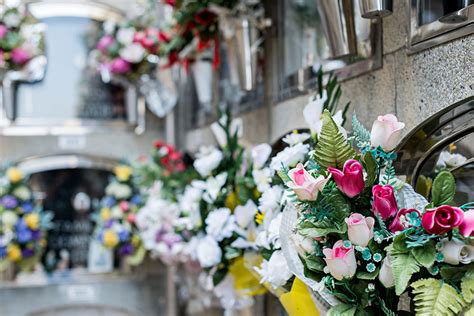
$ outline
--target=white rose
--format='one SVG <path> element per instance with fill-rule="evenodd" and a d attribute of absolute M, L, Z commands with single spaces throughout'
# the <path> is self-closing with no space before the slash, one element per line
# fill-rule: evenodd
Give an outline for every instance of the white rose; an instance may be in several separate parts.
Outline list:
<path fill-rule="evenodd" d="M 385 257 L 382 263 L 382 266 L 379 273 L 378 278 L 381 283 L 387 288 L 393 287 L 394 285 L 394 277 L 391 264 L 390 257 L 388 256 L 386 257 Z"/>
<path fill-rule="evenodd" d="M 282 165 L 286 167 L 293 167 L 300 162 L 303 161 L 306 155 L 309 151 L 309 146 L 310 145 L 299 143 L 294 146 L 288 147 L 282 151 L 278 153 L 275 157 L 273 157 L 270 164 L 270 168 L 276 171 L 280 170 L 282 167 Z"/>
<path fill-rule="evenodd" d="M 223 158 L 223 154 L 219 149 L 211 147 L 200 147 L 200 151 L 197 155 L 197 159 L 195 160 L 193 165 L 197 172 L 203 177 L 207 177 L 214 169 L 218 167 Z"/>
<path fill-rule="evenodd" d="M 308 253 L 312 253 L 314 250 L 314 245 L 313 247 L 314 240 L 310 238 L 306 237 L 303 236 L 297 233 L 291 235 L 291 238 L 295 246 L 297 251 L 300 256 L 305 257 Z"/>
<path fill-rule="evenodd" d="M 281 251 L 275 251 L 267 262 L 266 260 L 263 261 L 260 269 L 256 268 L 254 269 L 262 276 L 261 283 L 267 282 L 271 284 L 274 289 L 278 288 L 286 284 L 286 283 L 293 275 L 289 269 L 285 257 Z"/>
<path fill-rule="evenodd" d="M 125 46 L 132 44 L 134 38 L 135 30 L 134 28 L 122 28 L 118 30 L 117 35 L 117 41 L 121 44 Z"/>
<path fill-rule="evenodd" d="M 444 258 L 444 262 L 454 265 L 459 265 L 460 263 L 465 264 L 469 264 L 474 261 L 474 245 L 467 244 L 462 241 L 455 239 L 450 240 L 446 238 L 441 241 L 442 245 L 441 253 L 443 254 Z"/>
<path fill-rule="evenodd" d="M 371 143 L 374 148 L 380 146 L 384 151 L 388 152 L 394 149 L 398 143 L 401 137 L 401 130 L 405 127 L 405 123 L 399 122 L 395 115 L 391 114 L 387 114 L 383 116 L 378 116 L 377 120 L 373 124 L 371 132 Z"/>
<path fill-rule="evenodd" d="M 10 228 L 14 226 L 17 222 L 18 221 L 18 217 L 16 213 L 12 211 L 4 211 L 1 218 L 3 225 Z"/>
<path fill-rule="evenodd" d="M 31 193 L 29 189 L 25 186 L 19 186 L 13 191 L 13 195 L 17 197 L 19 199 L 25 201 L 31 199 Z"/>
<path fill-rule="evenodd" d="M 120 48 L 119 54 L 122 58 L 128 62 L 133 63 L 138 63 L 142 61 L 145 55 L 145 50 L 141 45 L 136 43 L 133 43 L 129 45 L 121 49 Z"/>
<path fill-rule="evenodd" d="M 216 265 L 221 262 L 222 256 L 222 251 L 217 242 L 217 241 L 210 236 L 207 236 L 199 240 L 196 250 L 197 258 L 200 264 L 204 268 L 208 268 Z"/>
<path fill-rule="evenodd" d="M 235 219 L 230 210 L 226 208 L 220 208 L 210 212 L 207 217 L 205 221 L 206 225 L 206 233 L 211 236 L 214 237 L 217 241 L 221 241 L 225 238 L 231 237 L 236 228 Z"/>
<path fill-rule="evenodd" d="M 253 147 L 251 151 L 251 155 L 254 168 L 259 169 L 263 168 L 271 153 L 272 149 L 270 145 L 265 143 L 261 144 Z"/>
<path fill-rule="evenodd" d="M 220 118 L 219 122 L 214 122 L 210 127 L 219 145 L 223 147 L 227 145 L 227 135 L 225 131 L 220 124 L 225 126 L 228 118 L 225 115 Z M 229 132 L 232 138 L 236 133 L 239 138 L 243 136 L 243 123 L 242 119 L 238 118 L 231 121 Z"/>

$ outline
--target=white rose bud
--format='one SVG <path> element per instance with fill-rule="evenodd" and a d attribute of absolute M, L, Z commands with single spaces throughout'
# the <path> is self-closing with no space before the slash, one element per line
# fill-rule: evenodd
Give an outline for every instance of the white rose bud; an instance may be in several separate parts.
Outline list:
<path fill-rule="evenodd" d="M 387 288 L 393 287 L 394 285 L 394 278 L 391 263 L 390 258 L 388 255 L 383 261 L 378 277 L 380 282 Z"/>
<path fill-rule="evenodd" d="M 442 247 L 441 252 L 444 257 L 444 262 L 454 265 L 459 265 L 460 263 L 465 264 L 469 264 L 474 261 L 474 246 L 465 243 L 459 240 L 455 239 L 449 240 L 446 238 L 441 241 L 442 243 Z"/>

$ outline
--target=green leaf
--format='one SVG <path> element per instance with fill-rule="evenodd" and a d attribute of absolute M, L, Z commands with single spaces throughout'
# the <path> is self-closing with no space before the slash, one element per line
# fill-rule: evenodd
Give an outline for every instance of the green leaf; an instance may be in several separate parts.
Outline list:
<path fill-rule="evenodd" d="M 422 279 L 415 282 L 410 286 L 413 288 L 413 302 L 414 300 L 416 314 L 420 316 L 443 315 L 456 315 L 460 313 L 464 306 L 465 302 L 459 293 L 451 286 L 443 281 L 430 278 L 431 279 Z"/>
<path fill-rule="evenodd" d="M 333 167 L 342 168 L 345 161 L 352 158 L 356 155 L 355 151 L 339 130 L 339 128 L 332 118 L 331 113 L 325 109 L 321 116 L 323 124 L 322 128 L 315 151 L 315 159 L 319 165 L 326 167 L 332 166 Z"/>
<path fill-rule="evenodd" d="M 420 175 L 417 180 L 415 191 L 423 196 L 427 199 L 429 198 L 429 194 L 431 190 L 433 184 L 433 180 L 429 177 L 425 177 L 424 175 Z"/>
<path fill-rule="evenodd" d="M 456 188 L 455 179 L 451 172 L 444 170 L 439 173 L 436 177 L 433 182 L 432 189 L 432 203 L 436 206 L 447 204 L 449 204 L 452 202 L 455 192 Z"/>
<path fill-rule="evenodd" d="M 474 300 L 474 271 L 471 270 L 466 273 L 464 277 L 461 281 L 461 289 L 462 295 L 465 301 L 469 303 L 473 302 Z"/>
<path fill-rule="evenodd" d="M 304 258 L 307 268 L 313 271 L 320 272 L 324 270 L 324 268 L 326 265 L 322 258 L 312 255 L 310 255 L 305 258 Z"/>
<path fill-rule="evenodd" d="M 429 243 L 422 247 L 417 247 L 412 249 L 411 252 L 419 264 L 427 268 L 431 267 L 434 264 L 436 255 L 436 251 L 435 246 L 431 243 Z"/>
<path fill-rule="evenodd" d="M 364 165 L 365 169 L 367 173 L 366 183 L 365 186 L 368 187 L 372 187 L 376 179 L 377 175 L 377 165 L 375 160 L 371 152 L 369 151 L 363 156 L 362 161 Z"/>
<path fill-rule="evenodd" d="M 317 237 L 324 236 L 330 233 L 337 233 L 342 234 L 347 231 L 347 226 L 344 221 L 341 225 L 336 225 L 331 219 L 326 218 L 316 222 L 311 222 L 307 220 L 301 223 L 303 224 L 299 226 L 298 232 L 302 235 L 306 237 L 313 238 Z"/>
<path fill-rule="evenodd" d="M 225 277 L 227 275 L 228 269 L 226 268 L 218 270 L 217 270 L 212 277 L 213 281 L 213 283 L 215 286 L 219 284 Z"/>
<path fill-rule="evenodd" d="M 354 316 L 356 312 L 357 308 L 357 306 L 348 304 L 340 304 L 333 307 L 328 311 L 327 316 Z"/>
<path fill-rule="evenodd" d="M 392 245 L 390 245 L 387 249 L 391 256 L 392 269 L 394 277 L 395 283 L 395 290 L 397 295 L 401 295 L 405 290 L 413 274 L 419 272 L 420 268 L 417 261 L 411 252 L 407 253 L 403 253 L 397 252 L 393 250 Z"/>
<path fill-rule="evenodd" d="M 377 268 L 374 272 L 370 273 L 365 271 L 361 271 L 357 272 L 356 277 L 357 279 L 368 280 L 373 280 L 377 277 L 379 272 L 379 268 Z"/>
<path fill-rule="evenodd" d="M 127 261 L 128 264 L 132 266 L 136 266 L 143 262 L 144 259 L 146 254 L 146 249 L 142 246 L 144 245 L 140 245 L 140 247 L 136 250 L 132 256 L 127 257 L 126 261 Z"/>
<path fill-rule="evenodd" d="M 288 171 L 289 171 L 287 167 L 281 166 L 283 167 L 279 170 L 277 170 L 277 172 L 278 176 L 282 179 L 283 183 L 291 182 L 292 181 L 290 177 L 288 175 Z"/>
<path fill-rule="evenodd" d="M 441 275 L 443 279 L 449 280 L 455 282 L 459 281 L 466 275 L 467 271 L 469 271 L 474 270 L 474 263 L 470 263 L 472 264 L 457 266 L 445 266 L 440 269 L 440 275 Z"/>

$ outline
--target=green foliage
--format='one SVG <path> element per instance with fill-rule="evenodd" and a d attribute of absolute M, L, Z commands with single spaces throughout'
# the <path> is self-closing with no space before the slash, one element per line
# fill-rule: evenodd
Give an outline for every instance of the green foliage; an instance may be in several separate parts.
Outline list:
<path fill-rule="evenodd" d="M 465 302 L 459 293 L 451 286 L 443 281 L 431 278 L 429 279 L 422 279 L 415 282 L 411 285 L 413 289 L 414 301 L 416 314 L 421 316 L 442 315 L 456 315 L 461 312 L 465 304 Z"/>
<path fill-rule="evenodd" d="M 474 300 L 474 270 L 471 270 L 466 273 L 464 277 L 461 281 L 461 292 L 464 299 L 467 303 L 472 303 Z"/>
<path fill-rule="evenodd" d="M 474 263 L 472 263 L 467 265 L 453 266 L 445 266 L 440 269 L 440 273 L 442 278 L 446 280 L 449 280 L 455 282 L 459 281 L 466 275 L 468 271 L 473 271 L 474 269 Z"/>
<path fill-rule="evenodd" d="M 383 185 L 390 185 L 394 187 L 395 187 L 396 181 L 395 170 L 392 164 L 392 161 L 389 161 L 380 180 L 380 184 Z"/>
<path fill-rule="evenodd" d="M 370 137 L 370 132 L 359 122 L 355 113 L 354 113 L 352 117 L 352 125 L 357 147 L 363 152 L 365 152 L 369 149 L 371 144 Z"/>
<path fill-rule="evenodd" d="M 331 166 L 333 167 L 342 168 L 345 161 L 352 158 L 356 155 L 355 151 L 339 130 L 338 126 L 334 121 L 329 111 L 325 110 L 324 111 L 321 116 L 323 124 L 321 133 L 316 146 L 314 158 L 320 166 L 327 167 Z"/>
<path fill-rule="evenodd" d="M 144 259 L 146 254 L 146 250 L 143 245 L 140 245 L 133 255 L 127 257 L 126 260 L 128 264 L 132 266 L 136 266 L 142 263 Z"/>
<path fill-rule="evenodd" d="M 442 170 L 436 177 L 433 182 L 432 189 L 432 203 L 436 206 L 447 204 L 450 204 L 452 201 L 456 190 L 456 186 L 454 177 L 450 171 Z"/>
<path fill-rule="evenodd" d="M 354 316 L 356 312 L 357 308 L 356 306 L 349 304 L 340 304 L 333 307 L 328 311 L 327 316 Z"/>
<path fill-rule="evenodd" d="M 312 254 L 310 254 L 304 258 L 304 260 L 308 269 L 309 269 L 316 272 L 323 272 L 324 268 L 326 265 L 323 259 L 319 257 Z"/>
<path fill-rule="evenodd" d="M 212 277 L 214 286 L 215 285 L 218 285 L 225 277 L 226 276 L 228 271 L 227 267 L 224 267 L 224 268 L 217 270 Z"/>
<path fill-rule="evenodd" d="M 395 290 L 397 295 L 401 295 L 406 289 L 411 278 L 413 274 L 419 272 L 420 267 L 417 261 L 414 256 L 411 252 L 400 252 L 394 249 L 392 244 L 386 248 L 387 252 L 391 255 L 391 261 L 395 284 Z"/>
<path fill-rule="evenodd" d="M 415 258 L 418 263 L 426 268 L 430 267 L 434 264 L 436 256 L 436 251 L 435 247 L 432 243 L 428 243 L 421 247 L 414 248 L 410 251 Z"/>
<path fill-rule="evenodd" d="M 370 273 L 365 271 L 359 271 L 356 273 L 356 277 L 357 279 L 368 280 L 373 280 L 378 276 L 379 272 L 379 268 L 378 267 L 375 271 Z"/>
<path fill-rule="evenodd" d="M 371 152 L 366 152 L 362 158 L 362 162 L 367 173 L 367 177 L 365 183 L 365 187 L 372 187 L 376 179 L 377 175 L 377 164 Z"/>
<path fill-rule="evenodd" d="M 282 179 L 283 183 L 291 182 L 291 178 L 288 176 L 289 168 L 285 166 L 283 164 L 281 169 L 277 171 L 278 176 Z"/>

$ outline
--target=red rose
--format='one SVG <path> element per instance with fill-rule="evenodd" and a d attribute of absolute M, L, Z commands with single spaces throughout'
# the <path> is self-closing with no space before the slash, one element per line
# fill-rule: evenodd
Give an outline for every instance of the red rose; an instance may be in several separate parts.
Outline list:
<path fill-rule="evenodd" d="M 463 222 L 464 216 L 464 212 L 460 208 L 454 207 L 447 205 L 443 205 L 433 209 L 427 209 L 423 215 L 422 220 L 422 225 L 427 233 L 432 234 L 441 235 L 446 233 L 450 231 L 454 228 L 458 226 Z"/>

